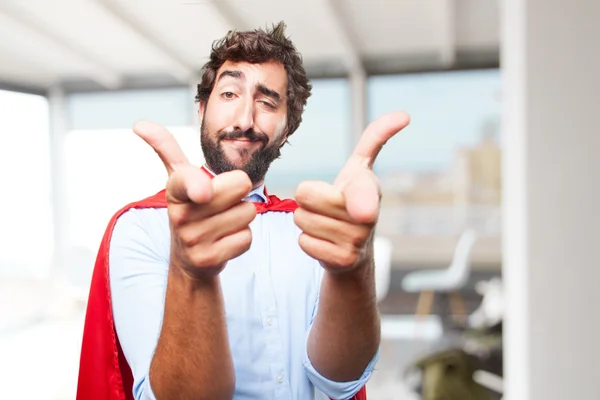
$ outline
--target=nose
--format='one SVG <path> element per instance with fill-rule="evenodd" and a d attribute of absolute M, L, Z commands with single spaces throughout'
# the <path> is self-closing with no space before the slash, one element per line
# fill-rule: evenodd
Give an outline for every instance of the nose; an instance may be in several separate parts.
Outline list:
<path fill-rule="evenodd" d="M 245 132 L 254 126 L 254 101 L 248 100 L 246 101 L 240 101 L 238 109 L 236 111 L 236 116 L 233 129 L 238 130 L 242 130 L 240 131 Z"/>

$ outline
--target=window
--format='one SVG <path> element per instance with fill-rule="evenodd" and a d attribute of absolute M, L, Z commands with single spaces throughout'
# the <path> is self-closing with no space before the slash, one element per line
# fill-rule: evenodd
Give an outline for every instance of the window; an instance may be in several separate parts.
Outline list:
<path fill-rule="evenodd" d="M 53 247 L 50 169 L 49 112 L 47 100 L 42 96 L 4 91 L 0 91 L 0 132 L 2 132 L 2 145 L 0 145 L 0 186 L 2 187 L 0 200 L 0 240 L 2 247 L 0 254 L 0 273 L 4 275 L 19 276 L 42 276 L 48 274 Z"/>
<path fill-rule="evenodd" d="M 281 158 L 274 161 L 266 179 L 266 183 L 270 192 L 279 196 L 286 197 L 292 196 L 298 184 L 304 180 L 322 180 L 332 183 L 336 175 L 343 165 L 348 157 L 351 140 L 350 125 L 350 90 L 347 80 L 343 79 L 314 80 L 312 95 L 308 100 L 302 123 L 299 128 L 289 139 L 289 143 L 283 147 Z"/>
<path fill-rule="evenodd" d="M 407 129 L 388 143 L 377 161 L 377 171 L 384 173 L 399 170 L 418 172 L 436 171 L 448 168 L 452 165 L 455 152 L 459 147 L 477 145 L 487 128 L 489 133 L 497 133 L 496 129 L 500 116 L 500 74 L 498 70 L 482 70 L 383 76 L 371 77 L 368 83 L 368 119 L 372 120 L 385 113 L 397 110 L 407 111 L 411 116 L 411 124 Z"/>
<path fill-rule="evenodd" d="M 501 156 L 499 130 L 500 108 L 500 74 L 498 70 L 467 71 L 371 77 L 368 84 L 368 115 L 370 120 L 393 110 L 406 110 L 411 116 L 411 125 L 387 143 L 377 159 L 374 169 L 381 179 L 385 200 L 382 213 L 387 217 L 380 220 L 380 232 L 390 235 L 456 235 L 469 225 L 480 232 L 498 236 L 500 228 L 499 216 L 501 196 Z"/>
<path fill-rule="evenodd" d="M 66 200 L 68 204 L 68 245 L 86 247 L 95 254 L 108 223 L 113 214 L 128 203 L 146 198 L 165 188 L 167 173 L 160 159 L 152 149 L 130 129 L 115 129 L 111 130 L 75 130 L 68 133 L 65 142 L 65 162 Z M 169 129 L 174 135 L 192 163 L 196 165 L 202 165 L 203 159 L 201 154 L 198 131 L 191 127 L 170 127 Z"/>

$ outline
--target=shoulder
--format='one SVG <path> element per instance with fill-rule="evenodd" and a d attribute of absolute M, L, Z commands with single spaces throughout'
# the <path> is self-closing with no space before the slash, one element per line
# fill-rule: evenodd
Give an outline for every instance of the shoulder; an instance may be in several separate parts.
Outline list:
<path fill-rule="evenodd" d="M 156 256 L 162 258 L 168 257 L 170 234 L 166 202 L 163 192 L 140 201 L 129 204 L 117 212 L 113 218 L 110 236 L 110 255 L 117 252 L 122 253 L 126 251 L 142 254 L 152 253 Z"/>
<path fill-rule="evenodd" d="M 111 222 L 115 229 L 119 227 L 121 230 L 123 226 L 127 227 L 134 226 L 140 227 L 150 225 L 157 223 L 162 219 L 163 214 L 166 215 L 166 209 L 167 205 L 165 191 L 163 190 L 156 194 L 141 200 L 130 203 L 125 206 L 115 213 Z"/>
<path fill-rule="evenodd" d="M 119 217 L 114 226 L 107 251 L 107 267 L 111 290 L 117 290 L 131 286 L 135 277 L 135 282 L 146 282 L 153 277 L 160 277 L 161 281 L 165 279 L 168 269 L 170 254 L 170 233 L 166 208 L 130 208 Z"/>
<path fill-rule="evenodd" d="M 137 232 L 144 232 L 148 234 L 151 234 L 156 231 L 163 231 L 164 229 L 168 229 L 168 214 L 166 208 L 130 208 L 121 213 L 116 220 L 113 230 L 113 238 L 121 234 L 126 234 L 131 235 Z"/>

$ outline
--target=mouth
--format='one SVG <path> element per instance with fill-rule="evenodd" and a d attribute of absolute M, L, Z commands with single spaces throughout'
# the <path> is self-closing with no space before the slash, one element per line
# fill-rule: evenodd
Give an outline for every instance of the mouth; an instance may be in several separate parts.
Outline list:
<path fill-rule="evenodd" d="M 222 142 L 228 145 L 233 146 L 239 148 L 247 148 L 251 147 L 256 144 L 260 144 L 263 142 L 260 140 L 253 140 L 246 138 L 239 138 L 235 139 L 223 139 Z"/>

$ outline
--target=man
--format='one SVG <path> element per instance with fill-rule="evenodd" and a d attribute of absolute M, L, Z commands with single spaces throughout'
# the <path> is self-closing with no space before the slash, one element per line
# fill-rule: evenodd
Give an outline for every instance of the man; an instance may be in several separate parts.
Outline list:
<path fill-rule="evenodd" d="M 314 399 L 320 392 L 333 399 L 348 399 L 363 389 L 377 360 L 381 327 L 376 306 L 372 238 L 378 215 L 380 191 L 371 168 L 377 154 L 385 142 L 410 122 L 406 114 L 399 112 L 386 115 L 370 125 L 333 185 L 322 182 L 304 182 L 298 187 L 294 201 L 269 196 L 264 186 L 265 173 L 289 137 L 298 127 L 311 88 L 298 53 L 285 35 L 282 22 L 269 31 L 231 32 L 214 46 L 198 87 L 201 144 L 207 165 L 201 169 L 191 166 L 171 134 L 156 124 L 139 121 L 133 130 L 157 152 L 169 174 L 166 190 L 144 201 L 124 208 L 111 220 L 100 250 L 92 282 L 82 349 L 78 399 Z"/>

